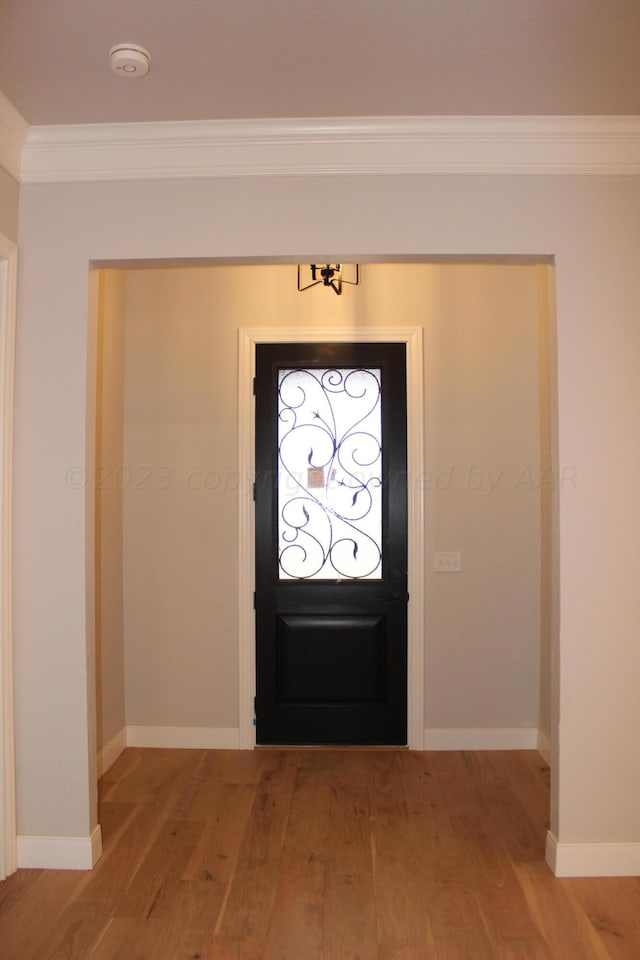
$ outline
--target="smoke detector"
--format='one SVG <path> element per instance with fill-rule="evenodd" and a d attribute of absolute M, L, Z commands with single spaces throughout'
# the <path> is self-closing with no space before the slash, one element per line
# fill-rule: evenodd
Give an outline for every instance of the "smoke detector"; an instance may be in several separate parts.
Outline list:
<path fill-rule="evenodd" d="M 142 77 L 148 73 L 150 64 L 150 54 L 146 49 L 138 45 L 130 43 L 121 43 L 113 46 L 110 50 L 110 59 L 112 70 L 117 74 L 126 77 Z"/>

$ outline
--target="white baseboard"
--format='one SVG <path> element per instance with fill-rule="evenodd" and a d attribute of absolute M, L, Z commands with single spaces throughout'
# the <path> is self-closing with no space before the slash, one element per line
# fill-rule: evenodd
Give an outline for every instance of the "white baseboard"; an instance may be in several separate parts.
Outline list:
<path fill-rule="evenodd" d="M 640 876 L 640 842 L 588 843 L 559 843 L 550 831 L 547 835 L 545 859 L 556 877 L 615 877 Z"/>
<path fill-rule="evenodd" d="M 544 760 L 550 767 L 551 764 L 551 746 L 548 737 L 538 729 L 537 744 L 537 749 Z"/>
<path fill-rule="evenodd" d="M 440 751 L 455 750 L 505 750 L 538 749 L 538 730 L 534 727 L 524 727 L 522 728 L 427 728 L 424 732 L 424 750 Z"/>
<path fill-rule="evenodd" d="M 120 731 L 105 744 L 99 752 L 97 758 L 97 773 L 99 778 L 106 773 L 127 746 L 127 727 L 122 727 Z"/>
<path fill-rule="evenodd" d="M 21 836 L 17 837 L 17 864 L 19 868 L 86 870 L 92 869 L 102 854 L 102 843 L 101 828 L 97 825 L 90 837 Z"/>
<path fill-rule="evenodd" d="M 196 727 L 171 727 L 147 725 L 129 725 L 117 734 L 103 749 L 98 759 L 98 768 L 105 772 L 126 746 L 135 747 L 212 749 L 240 749 L 240 734 L 238 728 Z M 548 741 L 535 727 L 515 728 L 432 728 L 424 730 L 424 750 L 499 750 L 538 749 L 548 763 Z M 543 751 L 545 743 L 547 755 Z"/>
<path fill-rule="evenodd" d="M 97 758 L 97 772 L 99 778 L 108 771 L 126 747 L 181 748 L 208 749 L 239 749 L 239 730 L 235 728 L 181 727 L 173 727 L 138 725 L 130 725 L 122 728 L 99 752 Z"/>
<path fill-rule="evenodd" d="M 126 727 L 126 734 L 127 746 L 140 747 L 171 748 L 213 749 L 239 749 L 240 744 L 239 728 L 189 727 L 176 727 L 132 725 Z"/>

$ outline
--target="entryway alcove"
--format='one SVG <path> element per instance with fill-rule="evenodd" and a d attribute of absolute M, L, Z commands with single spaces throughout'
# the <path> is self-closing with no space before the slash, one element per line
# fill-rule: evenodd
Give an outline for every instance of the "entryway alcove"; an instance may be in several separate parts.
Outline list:
<path fill-rule="evenodd" d="M 423 340 L 424 464 L 410 482 L 423 499 L 424 703 L 422 742 L 409 745 L 431 749 L 540 748 L 548 758 L 550 727 L 551 514 L 554 485 L 551 458 L 550 346 L 552 266 L 542 262 L 362 263 L 360 285 L 337 296 L 322 287 L 298 293 L 295 263 L 101 269 L 99 273 L 99 364 L 96 436 L 96 612 L 99 769 L 104 770 L 125 745 L 239 747 L 248 745 L 241 732 L 251 728 L 250 673 L 239 621 L 252 598 L 239 596 L 240 506 L 251 494 L 252 479 L 239 466 L 238 338 L 240 329 L 336 330 L 343 336 L 374 328 L 420 329 Z M 460 572 L 436 571 L 436 554 L 460 554 Z"/>

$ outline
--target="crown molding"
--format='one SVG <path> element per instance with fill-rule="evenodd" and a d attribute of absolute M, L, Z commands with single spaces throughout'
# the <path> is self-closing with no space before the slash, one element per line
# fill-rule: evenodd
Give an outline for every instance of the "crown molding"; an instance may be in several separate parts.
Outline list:
<path fill-rule="evenodd" d="M 29 128 L 29 124 L 22 116 L 4 94 L 0 90 L 0 165 L 16 180 L 21 179 L 21 160 L 23 148 L 26 141 Z"/>
<path fill-rule="evenodd" d="M 30 127 L 22 153 L 21 181 L 29 183 L 277 176 L 372 174 L 580 174 L 640 175 L 640 117 L 557 117 L 425 117 L 194 121 Z"/>

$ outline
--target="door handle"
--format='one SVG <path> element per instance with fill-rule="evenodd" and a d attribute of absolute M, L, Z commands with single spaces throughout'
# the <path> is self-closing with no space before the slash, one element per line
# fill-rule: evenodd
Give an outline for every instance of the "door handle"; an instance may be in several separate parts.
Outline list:
<path fill-rule="evenodd" d="M 379 600 L 383 602 L 401 601 L 408 602 L 409 598 L 408 592 L 403 593 L 393 592 L 388 594 L 380 596 Z"/>

